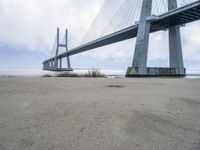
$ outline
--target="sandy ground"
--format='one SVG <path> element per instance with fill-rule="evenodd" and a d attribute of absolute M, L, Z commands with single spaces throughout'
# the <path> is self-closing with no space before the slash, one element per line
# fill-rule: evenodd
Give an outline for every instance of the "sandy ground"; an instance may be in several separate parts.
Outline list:
<path fill-rule="evenodd" d="M 14 78 L 4 77 L 0 79 L 0 150 L 200 150 L 200 79 L 160 79 L 156 78 L 146 79 L 97 79 L 75 78 Z"/>

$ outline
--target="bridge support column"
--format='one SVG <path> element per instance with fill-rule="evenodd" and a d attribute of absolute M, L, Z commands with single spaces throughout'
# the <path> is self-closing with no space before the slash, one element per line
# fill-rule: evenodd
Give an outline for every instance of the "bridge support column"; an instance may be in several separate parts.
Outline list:
<path fill-rule="evenodd" d="M 185 74 L 185 70 L 183 61 L 182 48 L 181 41 L 180 28 L 175 26 L 169 28 L 169 52 L 170 68 L 176 68 L 177 75 L 178 74 L 183 75 Z M 168 0 L 168 10 L 176 9 L 177 7 L 177 0 Z"/>
<path fill-rule="evenodd" d="M 54 70 L 57 70 L 58 68 L 58 57 L 57 59 L 59 48 L 59 28 L 57 28 L 57 41 L 56 52 L 54 60 L 55 61 L 54 64 Z"/>
<path fill-rule="evenodd" d="M 53 61 L 55 60 L 51 60 L 51 70 L 55 69 L 54 68 L 54 62 Z"/>
<path fill-rule="evenodd" d="M 72 71 L 70 60 L 70 58 L 67 54 L 67 68 L 68 66 L 67 70 Z M 68 52 L 68 30 L 66 28 L 66 38 L 65 42 L 66 48 L 66 52 Z"/>
<path fill-rule="evenodd" d="M 47 64 L 43 63 L 43 67 L 45 71 L 46 70 L 46 66 L 45 65 Z"/>
<path fill-rule="evenodd" d="M 48 61 L 48 69 L 47 70 L 51 69 L 50 68 L 50 61 Z"/>
<path fill-rule="evenodd" d="M 147 73 L 147 62 L 148 48 L 149 38 L 150 26 L 150 22 L 147 21 L 147 17 L 151 15 L 152 4 L 152 0 L 143 0 L 142 9 L 139 24 L 138 30 L 136 43 L 135 50 L 132 67 L 129 67 L 127 71 L 127 76 L 142 75 L 146 75 Z"/>
<path fill-rule="evenodd" d="M 183 62 L 182 50 L 181 43 L 180 31 L 179 27 L 174 26 L 169 28 L 169 38 L 170 58 L 170 67 L 168 68 L 152 67 L 147 67 L 147 63 L 148 45 L 149 40 L 150 22 L 147 21 L 147 17 L 151 15 L 151 12 L 152 0 L 143 0 L 143 4 L 142 9 L 141 16 L 138 29 L 137 38 L 134 57 L 133 60 L 133 64 L 131 68 L 130 66 L 127 70 L 126 76 L 128 77 L 135 76 L 185 76 L 185 70 Z M 168 8 L 169 10 L 178 8 L 177 7 L 177 1 L 175 0 L 168 0 Z"/>
<path fill-rule="evenodd" d="M 48 60 L 47 65 L 47 70 L 51 69 L 50 68 L 50 62 Z"/>
<path fill-rule="evenodd" d="M 45 62 L 44 65 L 45 70 L 49 69 L 48 68 L 48 62 Z"/>
<path fill-rule="evenodd" d="M 60 70 L 62 67 L 62 58 L 60 58 Z"/>
<path fill-rule="evenodd" d="M 48 68 L 48 62 L 45 62 L 44 65 L 45 70 L 49 69 Z"/>

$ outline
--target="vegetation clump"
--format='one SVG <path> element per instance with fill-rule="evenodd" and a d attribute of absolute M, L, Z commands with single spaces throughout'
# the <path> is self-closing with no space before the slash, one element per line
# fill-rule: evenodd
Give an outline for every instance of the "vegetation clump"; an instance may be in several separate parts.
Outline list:
<path fill-rule="evenodd" d="M 57 77 L 81 77 L 81 76 L 75 73 L 63 72 L 65 73 L 61 73 L 57 75 L 55 76 Z"/>
<path fill-rule="evenodd" d="M 88 73 L 85 74 L 85 77 L 100 78 L 101 76 L 101 78 L 106 76 L 100 72 L 100 71 L 96 69 L 91 69 L 93 70 L 89 70 Z"/>
<path fill-rule="evenodd" d="M 52 75 L 54 76 L 48 74 L 41 76 L 44 77 L 80 77 L 95 78 L 100 78 L 107 77 L 105 75 L 100 72 L 100 71 L 96 69 L 91 69 L 93 70 L 88 70 L 88 72 L 84 74 L 79 74 L 75 73 L 67 72 L 60 73 L 56 75 Z"/>
<path fill-rule="evenodd" d="M 80 74 L 68 72 L 59 73 L 59 74 L 52 76 L 47 74 L 42 76 L 45 77 L 80 77 L 95 78 L 100 78 L 107 77 L 105 75 L 100 72 L 100 71 L 96 69 L 91 69 L 93 70 L 88 70 L 88 72 L 84 74 Z"/>

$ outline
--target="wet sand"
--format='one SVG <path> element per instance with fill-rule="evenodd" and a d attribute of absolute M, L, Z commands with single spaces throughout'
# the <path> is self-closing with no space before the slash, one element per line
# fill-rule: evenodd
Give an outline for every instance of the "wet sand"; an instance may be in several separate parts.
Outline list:
<path fill-rule="evenodd" d="M 200 150 L 200 79 L 162 79 L 156 78 L 144 79 L 105 79 L 73 78 L 26 78 L 0 77 L 0 150 Z"/>

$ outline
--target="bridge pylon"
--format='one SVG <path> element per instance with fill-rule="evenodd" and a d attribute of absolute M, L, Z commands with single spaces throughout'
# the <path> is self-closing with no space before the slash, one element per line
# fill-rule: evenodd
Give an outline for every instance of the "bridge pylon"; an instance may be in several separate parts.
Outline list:
<path fill-rule="evenodd" d="M 170 68 L 177 68 L 178 73 L 181 74 L 185 74 L 185 70 L 183 60 L 182 49 L 181 40 L 180 27 L 176 26 L 173 26 L 169 28 L 169 56 L 170 64 Z M 168 9 L 169 11 L 173 9 L 176 9 L 177 7 L 177 0 L 168 0 Z"/>
<path fill-rule="evenodd" d="M 59 55 L 59 49 L 60 47 L 64 47 L 66 50 L 66 54 L 68 51 L 68 31 L 66 28 L 65 37 L 65 43 L 60 44 L 60 32 L 59 28 L 57 28 L 56 43 L 56 50 L 55 57 L 48 61 L 43 62 L 43 66 L 44 70 L 59 71 L 73 71 L 72 67 L 71 69 L 70 57 L 68 55 L 66 56 L 67 62 L 67 68 L 63 68 L 63 66 L 62 59 L 64 59 L 60 56 Z"/>
<path fill-rule="evenodd" d="M 127 77 L 136 76 L 185 76 L 186 73 L 183 62 L 182 50 L 181 41 L 180 31 L 179 27 L 175 26 L 171 26 L 169 29 L 169 40 L 170 64 L 169 68 L 153 67 L 147 67 L 148 46 L 149 42 L 149 36 L 151 24 L 148 18 L 151 18 L 152 2 L 152 0 L 143 0 L 142 8 L 140 18 L 139 24 L 135 49 L 132 67 L 128 67 L 126 75 Z M 169 10 L 176 9 L 177 7 L 177 1 L 175 0 L 168 0 L 168 8 Z"/>

